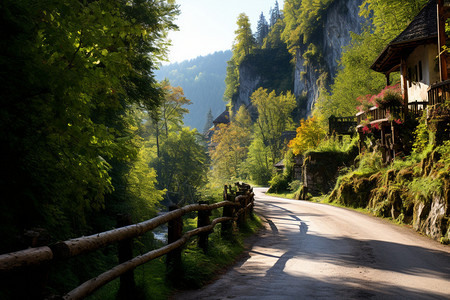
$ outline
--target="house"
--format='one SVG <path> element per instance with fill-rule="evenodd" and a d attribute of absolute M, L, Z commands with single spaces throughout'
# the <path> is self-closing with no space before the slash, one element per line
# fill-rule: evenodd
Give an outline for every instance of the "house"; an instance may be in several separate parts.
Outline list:
<path fill-rule="evenodd" d="M 401 72 L 401 98 L 399 102 L 371 108 L 366 111 L 362 111 L 357 114 L 357 130 L 360 136 L 360 148 L 364 147 L 363 142 L 367 133 L 367 126 L 371 126 L 371 134 L 375 135 L 382 152 L 384 162 L 389 162 L 405 150 L 399 132 L 408 116 L 417 117 L 426 111 L 428 119 L 447 119 L 449 114 L 442 107 L 446 100 L 450 98 L 450 82 L 447 78 L 447 70 L 446 51 L 439 51 L 445 44 L 446 39 L 445 28 L 445 23 L 450 11 L 450 0 L 430 0 L 404 31 L 389 43 L 370 68 L 376 71 L 385 74 L 387 85 L 390 85 L 390 74 L 394 72 Z"/>

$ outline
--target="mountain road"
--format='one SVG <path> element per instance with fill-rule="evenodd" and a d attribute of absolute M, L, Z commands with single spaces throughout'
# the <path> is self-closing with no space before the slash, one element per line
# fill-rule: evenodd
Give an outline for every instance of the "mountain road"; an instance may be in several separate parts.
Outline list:
<path fill-rule="evenodd" d="M 244 258 L 214 282 L 197 291 L 185 291 L 175 295 L 174 299 L 328 299 L 450 299 L 450 246 L 446 246 L 419 234 L 410 228 L 393 224 L 388 221 L 348 209 L 304 201 L 282 199 L 265 195 L 266 188 L 255 188 L 255 209 L 266 225 L 258 234 Z"/>

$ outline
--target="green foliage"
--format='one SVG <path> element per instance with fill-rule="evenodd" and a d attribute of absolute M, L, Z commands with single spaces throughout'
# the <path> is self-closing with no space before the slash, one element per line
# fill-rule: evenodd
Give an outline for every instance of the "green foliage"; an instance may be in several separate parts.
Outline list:
<path fill-rule="evenodd" d="M 268 93 L 267 89 L 260 88 L 254 92 L 251 97 L 252 104 L 257 108 L 258 113 L 258 117 L 255 125 L 257 128 L 256 134 L 260 137 L 264 144 L 268 146 L 271 152 L 271 156 L 272 161 L 275 161 L 281 157 L 281 151 L 284 145 L 281 136 L 282 132 L 288 130 L 292 129 L 293 125 L 292 121 L 291 114 L 296 105 L 295 97 L 289 92 L 285 94 L 276 95 L 275 91 Z"/>
<path fill-rule="evenodd" d="M 259 86 L 270 91 L 274 90 L 278 94 L 293 90 L 293 85 L 294 81 L 293 74 L 293 67 L 291 63 L 291 56 L 285 48 L 284 46 L 280 46 L 275 48 L 276 47 L 254 50 L 252 54 L 246 56 L 240 66 L 250 68 L 254 72 L 260 76 L 260 81 Z"/>
<path fill-rule="evenodd" d="M 439 179 L 431 177 L 417 177 L 410 182 L 408 186 L 408 191 L 410 195 L 414 197 L 415 200 L 425 203 L 431 203 L 431 198 L 433 194 L 441 194 L 443 187 L 443 182 Z"/>
<path fill-rule="evenodd" d="M 315 116 L 313 116 L 305 120 L 301 120 L 300 125 L 297 129 L 297 134 L 295 138 L 289 142 L 289 147 L 295 155 L 301 155 L 310 149 L 317 147 L 326 136 L 326 131 L 320 119 Z"/>
<path fill-rule="evenodd" d="M 183 122 L 186 125 L 201 131 L 204 127 L 205 117 L 211 108 L 213 119 L 225 110 L 225 104 L 222 100 L 225 90 L 225 80 L 227 65 L 227 61 L 231 60 L 231 50 L 219 51 L 212 54 L 181 62 L 161 66 L 155 72 L 156 78 L 161 81 L 167 78 L 172 86 L 182 86 L 186 98 L 191 99 L 191 103 L 188 114 L 184 115 Z"/>
<path fill-rule="evenodd" d="M 269 181 L 270 187 L 268 191 L 270 193 L 280 193 L 285 192 L 289 190 L 289 182 L 287 178 L 282 174 L 277 174 Z"/>
<path fill-rule="evenodd" d="M 386 1 L 370 0 L 366 0 L 361 7 L 360 14 L 370 20 L 360 35 L 356 34 L 352 34 L 352 39 L 351 44 L 345 47 L 340 63 L 342 67 L 338 73 L 331 88 L 331 94 L 323 93 L 318 101 L 317 108 L 321 110 L 321 114 L 327 118 L 332 115 L 339 116 L 347 116 L 356 113 L 355 109 L 358 104 L 357 99 L 358 97 L 369 94 L 376 94 L 385 84 L 385 76 L 370 69 L 370 67 L 389 42 L 399 34 L 419 12 L 426 0 L 416 0 L 412 1 L 404 0 Z M 395 82 L 399 79 L 399 74 L 393 74 L 390 79 Z"/>
<path fill-rule="evenodd" d="M 104 196 L 117 190 L 112 173 L 122 178 L 128 172 L 124 167 L 122 173 L 113 170 L 119 164 L 127 164 L 134 160 L 138 152 L 134 120 L 126 112 L 134 105 L 150 110 L 158 106 L 160 94 L 152 75 L 153 64 L 165 55 L 167 31 L 176 27 L 172 22 L 177 10 L 172 1 L 87 1 L 8 1 L 2 1 L 2 26 L 0 58 L 1 80 L 0 96 L 2 107 L 0 122 L 1 142 L 5 154 L 1 161 L 3 169 L 0 185 L 5 194 L 15 195 L 13 203 L 3 197 L 1 203 L 7 218 L 2 220 L 2 228 L 9 226 L 15 229 L 6 232 L 11 239 L 25 228 L 37 227 L 46 228 L 55 240 L 83 234 L 102 224 L 92 224 L 94 216 L 109 205 Z M 2 250 L 10 250 L 11 242 L 8 238 L 3 239 Z"/>
<path fill-rule="evenodd" d="M 423 114 L 419 123 L 419 124 L 414 132 L 414 137 L 415 137 L 413 145 L 413 151 L 416 153 L 420 153 L 425 152 L 427 148 L 428 149 L 432 148 L 434 145 L 435 139 L 435 135 L 433 131 L 431 131 L 427 123 L 427 118 L 426 114 Z"/>
<path fill-rule="evenodd" d="M 285 18 L 286 28 L 283 32 L 282 37 L 293 55 L 299 49 L 301 45 L 308 45 L 315 40 L 315 34 L 322 26 L 322 20 L 329 5 L 333 3 L 334 0 L 294 0 L 290 1 L 285 1 L 283 10 Z"/>
<path fill-rule="evenodd" d="M 249 19 L 247 15 L 242 12 L 238 17 L 237 22 L 238 28 L 235 32 L 236 36 L 232 47 L 233 55 L 236 59 L 237 64 L 240 64 L 246 55 L 250 54 L 255 47 L 256 43 L 251 30 L 251 25 Z"/>
<path fill-rule="evenodd" d="M 161 146 L 161 150 L 160 156 L 155 162 L 155 168 L 158 172 L 158 179 L 159 187 L 167 189 L 169 200 L 180 205 L 190 203 L 197 201 L 197 190 L 206 183 L 206 176 L 208 168 L 207 161 L 207 156 L 203 147 L 199 142 L 201 137 L 195 129 L 184 128 L 178 132 L 170 132 L 168 137 Z"/>
<path fill-rule="evenodd" d="M 229 125 L 222 125 L 213 132 L 212 143 L 216 145 L 210 149 L 213 168 L 211 173 L 215 181 L 224 184 L 228 182 L 247 178 L 247 170 L 245 167 L 245 161 L 247 157 L 252 136 L 252 124 L 250 116 L 244 106 L 241 106 Z"/>
<path fill-rule="evenodd" d="M 245 164 L 247 171 L 250 176 L 252 181 L 257 185 L 266 186 L 271 178 L 272 172 L 272 166 L 275 162 L 271 158 L 271 156 L 269 147 L 265 146 L 261 138 L 255 137 L 252 141 L 249 147 L 248 157 Z"/>
<path fill-rule="evenodd" d="M 289 189 L 294 192 L 296 192 L 301 188 L 302 184 L 303 183 L 299 180 L 295 180 L 289 183 Z"/>

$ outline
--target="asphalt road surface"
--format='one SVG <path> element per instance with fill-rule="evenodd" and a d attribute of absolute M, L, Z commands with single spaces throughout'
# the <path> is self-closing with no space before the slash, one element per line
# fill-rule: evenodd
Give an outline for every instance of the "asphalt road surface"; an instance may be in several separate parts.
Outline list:
<path fill-rule="evenodd" d="M 199 290 L 183 292 L 175 295 L 174 299 L 332 299 L 450 299 L 450 246 L 444 246 L 407 228 L 392 224 L 387 221 L 342 208 L 303 201 L 288 200 L 267 196 L 263 193 L 266 189 L 255 189 L 256 210 L 266 224 L 266 229 L 261 232 L 246 256 L 219 279 Z"/>

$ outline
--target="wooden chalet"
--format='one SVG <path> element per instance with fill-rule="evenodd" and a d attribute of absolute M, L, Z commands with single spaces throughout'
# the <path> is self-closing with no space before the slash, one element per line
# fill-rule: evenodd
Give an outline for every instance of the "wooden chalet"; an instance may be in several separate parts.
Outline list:
<path fill-rule="evenodd" d="M 442 108 L 447 99 L 450 99 L 450 80 L 448 80 L 447 59 L 447 51 L 442 50 L 446 43 L 445 22 L 449 16 L 450 8 L 450 0 L 430 0 L 403 32 L 390 42 L 370 68 L 376 71 L 385 74 L 387 85 L 390 84 L 389 74 L 393 72 L 401 72 L 401 81 L 400 85 L 403 103 L 387 107 L 373 107 L 366 111 L 357 113 L 357 130 L 360 136 L 361 143 L 365 136 L 368 123 L 376 132 L 371 133 L 377 135 L 383 155 L 383 161 L 388 162 L 394 159 L 396 155 L 403 151 L 399 130 L 406 119 L 407 115 L 419 116 L 426 111 L 428 119 L 448 118 L 448 110 Z M 396 123 L 393 119 L 392 115 L 396 116 Z"/>

